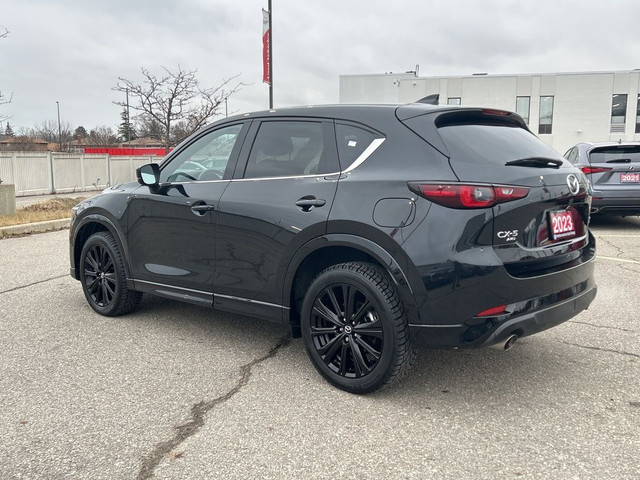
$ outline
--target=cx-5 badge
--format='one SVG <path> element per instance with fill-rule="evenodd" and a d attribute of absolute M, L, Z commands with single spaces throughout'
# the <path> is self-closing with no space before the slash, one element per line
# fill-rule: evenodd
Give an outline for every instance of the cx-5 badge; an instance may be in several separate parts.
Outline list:
<path fill-rule="evenodd" d="M 497 233 L 497 237 L 500 239 L 505 240 L 508 242 L 512 242 L 516 240 L 518 235 L 518 230 L 514 230 L 512 231 L 506 230 L 508 231 L 501 231 Z"/>

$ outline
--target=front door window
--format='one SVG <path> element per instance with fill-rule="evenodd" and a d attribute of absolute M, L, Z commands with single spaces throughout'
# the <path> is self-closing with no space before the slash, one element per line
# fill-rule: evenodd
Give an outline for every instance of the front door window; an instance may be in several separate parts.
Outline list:
<path fill-rule="evenodd" d="M 160 182 L 186 182 L 220 180 L 224 177 L 234 146 L 242 128 L 241 124 L 226 127 L 207 134 L 196 140 L 175 156 L 167 166 L 162 169 Z"/>

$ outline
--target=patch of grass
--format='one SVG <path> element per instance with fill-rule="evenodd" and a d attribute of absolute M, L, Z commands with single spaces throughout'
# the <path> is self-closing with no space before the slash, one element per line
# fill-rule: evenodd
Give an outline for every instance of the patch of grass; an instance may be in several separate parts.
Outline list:
<path fill-rule="evenodd" d="M 71 216 L 71 208 L 84 199 L 80 197 L 78 198 L 57 198 L 38 203 L 33 204 L 17 210 L 14 216 L 0 216 L 0 227 L 19 225 L 38 222 L 68 218 Z"/>

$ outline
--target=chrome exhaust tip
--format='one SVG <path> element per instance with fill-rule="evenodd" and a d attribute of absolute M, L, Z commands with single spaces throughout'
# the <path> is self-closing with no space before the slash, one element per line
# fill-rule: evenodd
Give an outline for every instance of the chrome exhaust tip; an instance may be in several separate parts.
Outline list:
<path fill-rule="evenodd" d="M 498 343 L 491 346 L 491 348 L 498 349 L 498 350 L 507 351 L 511 349 L 515 344 L 520 336 L 513 334 L 509 336 L 504 340 Z"/>

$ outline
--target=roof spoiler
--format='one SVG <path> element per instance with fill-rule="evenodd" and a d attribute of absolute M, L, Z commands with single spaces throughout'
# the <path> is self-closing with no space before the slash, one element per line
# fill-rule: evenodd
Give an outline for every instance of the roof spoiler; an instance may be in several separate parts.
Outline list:
<path fill-rule="evenodd" d="M 435 105 L 439 105 L 439 94 L 431 94 L 421 99 L 414 102 L 414 103 L 418 103 Z"/>

